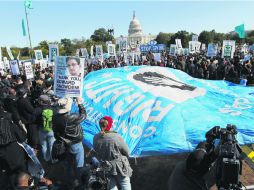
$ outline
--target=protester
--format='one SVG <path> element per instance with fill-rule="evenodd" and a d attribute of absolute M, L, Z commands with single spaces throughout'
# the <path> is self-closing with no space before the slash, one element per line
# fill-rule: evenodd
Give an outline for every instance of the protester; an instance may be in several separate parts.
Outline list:
<path fill-rule="evenodd" d="M 100 160 L 109 162 L 112 168 L 110 174 L 110 180 L 109 189 L 111 190 L 115 190 L 117 189 L 117 185 L 118 183 L 121 188 L 121 190 L 131 190 L 131 187 L 130 178 L 132 175 L 132 170 L 129 163 L 128 159 L 129 155 L 129 150 L 127 145 L 121 136 L 115 132 L 111 130 L 113 123 L 112 117 L 106 116 L 102 118 L 101 117 L 99 124 L 101 129 L 100 133 L 99 133 L 94 136 L 93 143 L 94 149 L 99 159 Z"/>
<path fill-rule="evenodd" d="M 84 150 L 82 142 L 83 138 L 83 132 L 80 124 L 86 117 L 86 112 L 84 107 L 82 104 L 82 98 L 77 98 L 77 102 L 79 109 L 79 113 L 70 113 L 73 102 L 71 98 L 63 98 L 59 99 L 58 103 L 60 107 L 57 112 L 53 117 L 53 131 L 57 142 L 62 141 L 65 143 L 67 149 L 66 152 L 66 159 L 65 157 L 66 164 L 66 168 L 68 172 L 70 182 L 72 186 L 78 186 L 80 182 L 80 172 L 84 165 Z"/>

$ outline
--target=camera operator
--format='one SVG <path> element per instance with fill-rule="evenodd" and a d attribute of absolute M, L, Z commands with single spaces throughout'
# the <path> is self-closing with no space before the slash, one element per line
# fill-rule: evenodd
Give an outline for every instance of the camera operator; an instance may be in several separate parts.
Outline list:
<path fill-rule="evenodd" d="M 100 119 L 99 124 L 101 129 L 100 133 L 95 135 L 93 141 L 94 150 L 96 151 L 98 159 L 104 161 L 108 161 L 112 167 L 110 174 L 109 189 L 112 190 L 117 190 L 117 185 L 118 183 L 121 188 L 121 190 L 131 190 L 130 178 L 132 174 L 132 170 L 129 163 L 128 159 L 129 155 L 129 150 L 127 145 L 121 136 L 115 132 L 110 130 L 112 126 L 113 122 L 112 118 L 108 116 L 104 116 L 104 117 Z"/>
<path fill-rule="evenodd" d="M 186 160 L 179 162 L 176 166 L 171 174 L 169 181 L 168 188 L 168 190 L 208 190 L 207 181 L 206 183 L 205 176 L 208 172 L 210 167 L 213 160 L 211 156 L 207 154 L 207 143 L 205 142 L 201 142 L 192 153 L 190 153 Z"/>

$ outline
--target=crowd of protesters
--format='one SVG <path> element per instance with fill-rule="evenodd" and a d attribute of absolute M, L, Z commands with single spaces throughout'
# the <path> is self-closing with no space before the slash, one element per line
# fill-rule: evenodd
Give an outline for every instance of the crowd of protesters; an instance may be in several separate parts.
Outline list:
<path fill-rule="evenodd" d="M 168 53 L 162 52 L 160 60 L 155 61 L 153 54 L 150 52 L 143 56 L 139 56 L 139 58 L 135 59 L 130 59 L 126 61 L 120 57 L 117 61 L 111 58 L 105 60 L 101 63 L 97 62 L 93 62 L 88 65 L 88 72 L 105 68 L 113 68 L 131 65 L 137 66 L 138 65 L 145 65 L 167 67 L 176 69 L 181 70 L 187 73 L 191 76 L 196 78 L 212 80 L 226 80 L 234 83 L 239 84 L 242 79 L 245 79 L 246 85 L 254 85 L 254 58 L 251 51 L 249 54 L 250 56 L 247 60 L 243 52 L 236 51 L 233 58 L 221 58 L 221 52 L 219 52 L 217 56 L 211 58 L 206 56 L 206 52 L 202 52 L 197 54 L 183 55 L 171 55 Z"/>

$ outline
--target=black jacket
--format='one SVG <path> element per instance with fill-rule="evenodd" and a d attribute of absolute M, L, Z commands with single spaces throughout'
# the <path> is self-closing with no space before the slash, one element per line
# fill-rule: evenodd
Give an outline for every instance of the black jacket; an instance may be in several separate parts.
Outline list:
<path fill-rule="evenodd" d="M 25 98 L 22 97 L 17 100 L 17 106 L 21 119 L 24 124 L 31 124 L 33 121 L 34 108 L 31 103 L 29 99 L 27 97 Z"/>
<path fill-rule="evenodd" d="M 80 125 L 81 122 L 85 119 L 86 119 L 86 113 L 85 109 L 83 105 L 79 105 L 79 114 L 77 113 L 70 113 L 60 114 L 58 113 L 53 116 L 53 129 L 54 135 L 56 139 L 64 139 L 66 143 L 70 145 L 78 143 L 82 141 L 83 139 L 83 131 Z"/>
<path fill-rule="evenodd" d="M 5 99 L 4 104 L 4 108 L 6 111 L 11 113 L 12 114 L 12 118 L 14 123 L 17 124 L 19 123 L 20 117 L 17 107 L 17 98 L 15 96 L 11 95 L 10 95 Z"/>
<path fill-rule="evenodd" d="M 2 110 L 0 112 L 0 146 L 6 145 L 12 142 L 24 142 L 26 138 L 26 136 L 24 132 L 20 129 L 19 130 L 18 126 L 13 123 L 11 114 Z"/>

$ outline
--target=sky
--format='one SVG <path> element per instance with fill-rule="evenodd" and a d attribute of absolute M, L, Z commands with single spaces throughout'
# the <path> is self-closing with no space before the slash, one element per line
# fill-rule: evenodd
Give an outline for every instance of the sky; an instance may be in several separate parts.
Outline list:
<path fill-rule="evenodd" d="M 128 35 L 128 30 L 129 24 L 132 19 L 134 9 L 136 13 L 136 17 L 140 22 L 144 34 L 151 34 L 156 35 L 160 32 L 164 32 L 173 33 L 182 30 L 199 34 L 203 30 L 210 30 L 215 29 L 216 32 L 228 32 L 233 31 L 235 26 L 245 23 L 245 30 L 254 30 L 254 1 L 209 1 L 205 0 L 201 1 L 172 1 L 168 0 L 160 1 L 143 0 L 135 1 L 115 1 L 96 1 L 98 0 L 90 1 L 81 0 L 77 1 L 59 0 L 52 1 L 46 0 L 33 0 L 32 7 L 34 8 L 28 11 L 28 17 L 31 36 L 32 46 L 37 46 L 40 41 L 46 40 L 50 42 L 59 41 L 64 38 L 74 39 L 89 38 L 96 29 L 103 27 L 107 29 L 114 28 L 116 37 Z M 23 37 L 22 32 L 22 18 L 25 18 L 24 1 L 5 0 L 0 0 L 0 46 L 15 46 L 22 47 L 29 46 L 28 37 Z"/>

